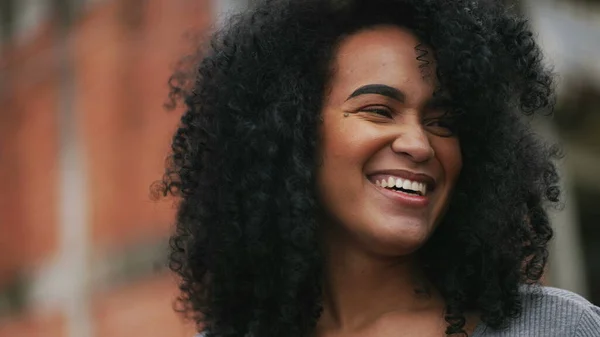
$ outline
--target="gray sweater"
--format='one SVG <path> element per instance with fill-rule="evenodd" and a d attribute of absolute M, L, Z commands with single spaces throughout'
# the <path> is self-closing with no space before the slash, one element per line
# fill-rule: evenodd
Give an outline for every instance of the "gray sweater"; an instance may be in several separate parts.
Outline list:
<path fill-rule="evenodd" d="M 522 315 L 511 322 L 507 329 L 495 331 L 481 323 L 477 326 L 471 337 L 600 337 L 600 307 L 595 306 L 581 296 L 565 290 L 545 286 L 538 291 L 534 291 L 529 287 L 522 287 L 523 305 Z M 201 334 L 196 337 L 205 337 L 205 334 Z"/>
<path fill-rule="evenodd" d="M 532 291 L 530 287 L 523 287 L 523 311 L 520 317 L 512 321 L 507 329 L 495 331 L 480 323 L 474 332 L 472 337 L 557 337 L 600 337 L 600 308 L 592 304 L 581 296 L 565 290 L 548 287 L 543 287 L 540 292 Z"/>

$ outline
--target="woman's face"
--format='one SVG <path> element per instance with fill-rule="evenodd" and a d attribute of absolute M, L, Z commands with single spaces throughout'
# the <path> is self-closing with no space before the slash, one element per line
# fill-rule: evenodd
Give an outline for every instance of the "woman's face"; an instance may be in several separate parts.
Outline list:
<path fill-rule="evenodd" d="M 435 61 L 422 59 L 418 39 L 407 30 L 393 26 L 381 25 L 357 32 L 341 41 L 333 64 L 334 70 L 323 106 L 322 142 L 320 148 L 323 163 L 318 170 L 318 187 L 320 200 L 325 213 L 326 224 L 337 240 L 346 240 L 372 253 L 391 255 L 405 255 L 414 252 L 428 239 L 443 216 L 462 166 L 459 139 L 453 134 L 450 122 L 444 114 L 442 99 L 432 97 L 436 84 Z"/>

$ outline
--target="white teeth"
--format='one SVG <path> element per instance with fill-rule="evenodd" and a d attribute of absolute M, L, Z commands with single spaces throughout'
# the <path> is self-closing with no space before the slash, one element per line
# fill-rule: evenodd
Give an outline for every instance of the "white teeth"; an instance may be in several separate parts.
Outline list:
<path fill-rule="evenodd" d="M 403 185 L 403 180 L 399 178 L 397 180 L 396 178 L 396 182 L 395 186 L 398 188 L 401 188 Z"/>
<path fill-rule="evenodd" d="M 418 182 L 412 182 L 411 188 L 410 189 L 414 191 L 420 191 L 419 184 Z"/>
<path fill-rule="evenodd" d="M 399 178 L 388 177 L 387 179 L 377 180 L 375 181 L 375 185 L 386 188 L 391 188 L 395 187 L 413 191 L 418 192 L 424 197 L 427 193 L 427 184 L 421 182 L 417 182 L 403 179 Z"/>

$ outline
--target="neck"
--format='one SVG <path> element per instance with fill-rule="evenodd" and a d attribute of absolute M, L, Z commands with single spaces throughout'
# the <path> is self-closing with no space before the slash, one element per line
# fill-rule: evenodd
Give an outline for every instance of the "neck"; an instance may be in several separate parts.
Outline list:
<path fill-rule="evenodd" d="M 374 322 L 385 314 L 406 312 L 411 313 L 428 310 L 443 310 L 443 301 L 440 296 L 428 283 L 422 275 L 414 257 L 383 257 L 358 249 L 358 245 L 351 245 L 338 233 L 325 237 L 324 253 L 325 261 L 325 273 L 323 305 L 323 313 L 319 324 L 322 328 L 349 331 L 357 330 Z"/>

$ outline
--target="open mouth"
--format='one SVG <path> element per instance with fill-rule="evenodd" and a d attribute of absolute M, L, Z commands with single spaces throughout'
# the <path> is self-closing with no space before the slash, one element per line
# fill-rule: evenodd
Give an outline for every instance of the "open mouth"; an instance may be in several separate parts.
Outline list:
<path fill-rule="evenodd" d="M 428 187 L 426 183 L 404 179 L 390 177 L 386 179 L 379 179 L 374 181 L 374 185 L 384 188 L 400 193 L 404 193 L 412 195 L 425 196 L 427 193 Z"/>
<path fill-rule="evenodd" d="M 386 188 L 394 191 L 401 192 L 409 194 L 423 196 L 423 193 L 420 191 L 416 191 L 408 189 L 400 188 L 398 188 L 394 186 L 395 187 L 386 187 Z"/>

